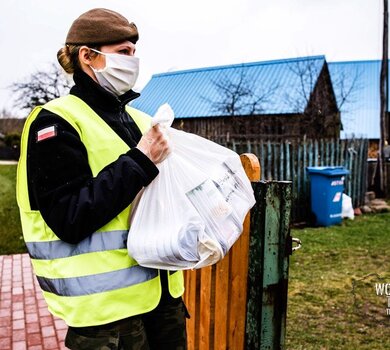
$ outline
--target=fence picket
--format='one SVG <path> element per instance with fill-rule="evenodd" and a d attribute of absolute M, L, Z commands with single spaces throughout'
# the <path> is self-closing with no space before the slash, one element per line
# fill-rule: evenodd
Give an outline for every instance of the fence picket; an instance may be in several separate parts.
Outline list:
<path fill-rule="evenodd" d="M 267 167 L 264 169 L 267 169 L 267 180 L 271 180 L 272 178 L 272 152 L 271 143 L 269 140 L 267 143 Z"/>
<path fill-rule="evenodd" d="M 195 340 L 197 339 L 196 330 L 196 324 L 195 320 L 199 317 L 196 312 L 197 298 L 196 292 L 197 290 L 197 271 L 191 271 L 189 270 L 184 272 L 185 280 L 185 288 L 184 301 L 191 317 L 186 323 L 188 343 L 187 341 L 188 350 L 195 350 L 196 348 Z"/>
<path fill-rule="evenodd" d="M 228 291 L 229 283 L 229 266 L 230 254 L 228 254 L 223 260 L 216 265 L 216 276 L 215 291 L 218 291 L 215 295 L 215 305 L 217 312 L 215 312 L 214 335 L 214 350 L 223 350 L 227 349 L 227 336 L 226 338 L 227 330 L 228 311 L 229 303 L 229 289 Z"/>
<path fill-rule="evenodd" d="M 249 247 L 249 240 L 250 220 L 249 215 L 245 218 L 244 227 L 244 233 L 240 237 L 233 247 L 230 253 L 232 257 L 230 268 L 229 284 L 231 288 L 229 298 L 228 333 L 228 349 L 243 349 L 244 347 L 246 313 L 242 312 L 242 310 L 246 302 L 247 292 L 248 263 Z"/>
<path fill-rule="evenodd" d="M 286 157 L 286 179 L 287 181 L 291 181 L 291 172 L 292 174 L 290 167 L 291 167 L 290 156 L 290 143 L 288 142 L 285 143 Z"/>
<path fill-rule="evenodd" d="M 333 138 L 330 143 L 330 165 L 333 166 L 335 165 L 335 141 Z"/>
<path fill-rule="evenodd" d="M 303 150 L 303 168 L 302 173 L 303 183 L 303 187 L 307 187 L 305 185 L 307 181 L 307 176 L 306 167 L 308 166 L 307 161 L 307 141 L 305 137 L 302 144 Z M 305 190 L 304 192 L 306 192 Z"/>
<path fill-rule="evenodd" d="M 343 166 L 350 171 L 350 176 L 346 176 L 345 191 L 352 199 L 354 207 L 364 204 L 364 197 L 367 186 L 367 163 L 368 139 L 357 139 L 347 140 L 333 139 L 329 140 L 321 139 L 305 139 L 292 142 L 287 140 L 281 142 L 259 139 L 255 139 L 242 143 L 238 146 L 238 142 L 232 139 L 232 144 L 236 151 L 245 152 L 249 149 L 256 152 L 263 169 L 261 180 L 288 180 L 292 181 L 293 195 L 292 222 L 302 221 L 308 218 L 309 209 L 308 192 L 309 178 L 305 169 L 308 166 Z"/>
<path fill-rule="evenodd" d="M 314 154 L 314 166 L 318 166 L 319 165 L 318 161 L 319 157 L 319 149 L 318 140 L 315 140 L 314 143 L 314 149 L 315 147 Z"/>
<path fill-rule="evenodd" d="M 211 307 L 211 295 L 212 273 L 212 266 L 208 266 L 200 269 L 200 312 L 198 318 L 200 319 L 199 334 L 199 350 L 210 350 L 210 335 L 211 315 L 210 311 Z"/>

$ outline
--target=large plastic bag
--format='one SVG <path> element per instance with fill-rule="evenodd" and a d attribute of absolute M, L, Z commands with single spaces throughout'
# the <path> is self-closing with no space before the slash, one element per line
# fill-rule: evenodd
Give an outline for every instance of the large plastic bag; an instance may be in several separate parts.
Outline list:
<path fill-rule="evenodd" d="M 344 193 L 342 195 L 342 218 L 348 218 L 353 220 L 355 216 L 352 204 L 352 198 Z"/>
<path fill-rule="evenodd" d="M 163 105 L 153 119 L 153 123 L 165 125 L 173 150 L 166 160 L 157 165 L 160 173 L 153 182 L 140 193 L 134 202 L 131 218 L 131 225 L 128 238 L 128 252 L 142 266 L 171 270 L 194 269 L 213 264 L 222 259 L 242 232 L 244 219 L 248 211 L 255 203 L 252 187 L 241 164 L 239 156 L 234 152 L 204 138 L 169 127 L 173 120 L 173 112 L 168 105 Z"/>

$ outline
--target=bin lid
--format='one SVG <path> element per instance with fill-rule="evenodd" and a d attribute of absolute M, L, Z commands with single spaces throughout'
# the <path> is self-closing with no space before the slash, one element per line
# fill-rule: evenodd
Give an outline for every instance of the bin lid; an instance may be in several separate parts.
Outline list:
<path fill-rule="evenodd" d="M 317 166 L 313 167 L 305 167 L 309 174 L 310 174 L 314 173 L 329 176 L 339 176 L 346 175 L 350 173 L 347 169 L 342 166 Z"/>

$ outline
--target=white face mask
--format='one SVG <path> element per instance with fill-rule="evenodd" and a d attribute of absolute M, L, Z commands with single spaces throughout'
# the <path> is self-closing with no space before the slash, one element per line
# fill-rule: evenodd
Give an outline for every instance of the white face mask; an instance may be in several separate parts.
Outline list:
<path fill-rule="evenodd" d="M 139 74 L 139 58 L 137 57 L 120 54 L 110 53 L 105 53 L 92 49 L 91 50 L 96 52 L 105 56 L 106 60 L 105 68 L 101 69 L 96 69 L 91 66 L 100 85 L 107 90 L 118 96 L 119 96 L 132 89 L 134 86 Z"/>

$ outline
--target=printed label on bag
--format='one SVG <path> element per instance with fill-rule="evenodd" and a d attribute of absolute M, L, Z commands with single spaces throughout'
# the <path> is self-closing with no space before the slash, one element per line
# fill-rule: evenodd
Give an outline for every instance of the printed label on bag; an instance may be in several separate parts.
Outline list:
<path fill-rule="evenodd" d="M 240 186 L 239 182 L 238 182 L 234 172 L 231 169 L 226 163 L 223 163 L 223 168 L 224 166 L 225 170 L 222 174 L 215 178 L 213 178 L 213 180 L 215 184 L 218 189 L 222 194 L 225 200 L 225 201 L 229 203 L 232 199 L 232 197 L 237 190 Z"/>
<path fill-rule="evenodd" d="M 232 213 L 232 208 L 230 204 L 225 201 L 224 197 L 216 186 L 214 182 L 210 180 L 207 180 L 192 190 L 187 193 L 187 197 L 189 198 L 191 202 L 200 214 L 207 217 L 211 219 L 218 220 L 224 219 Z"/>

